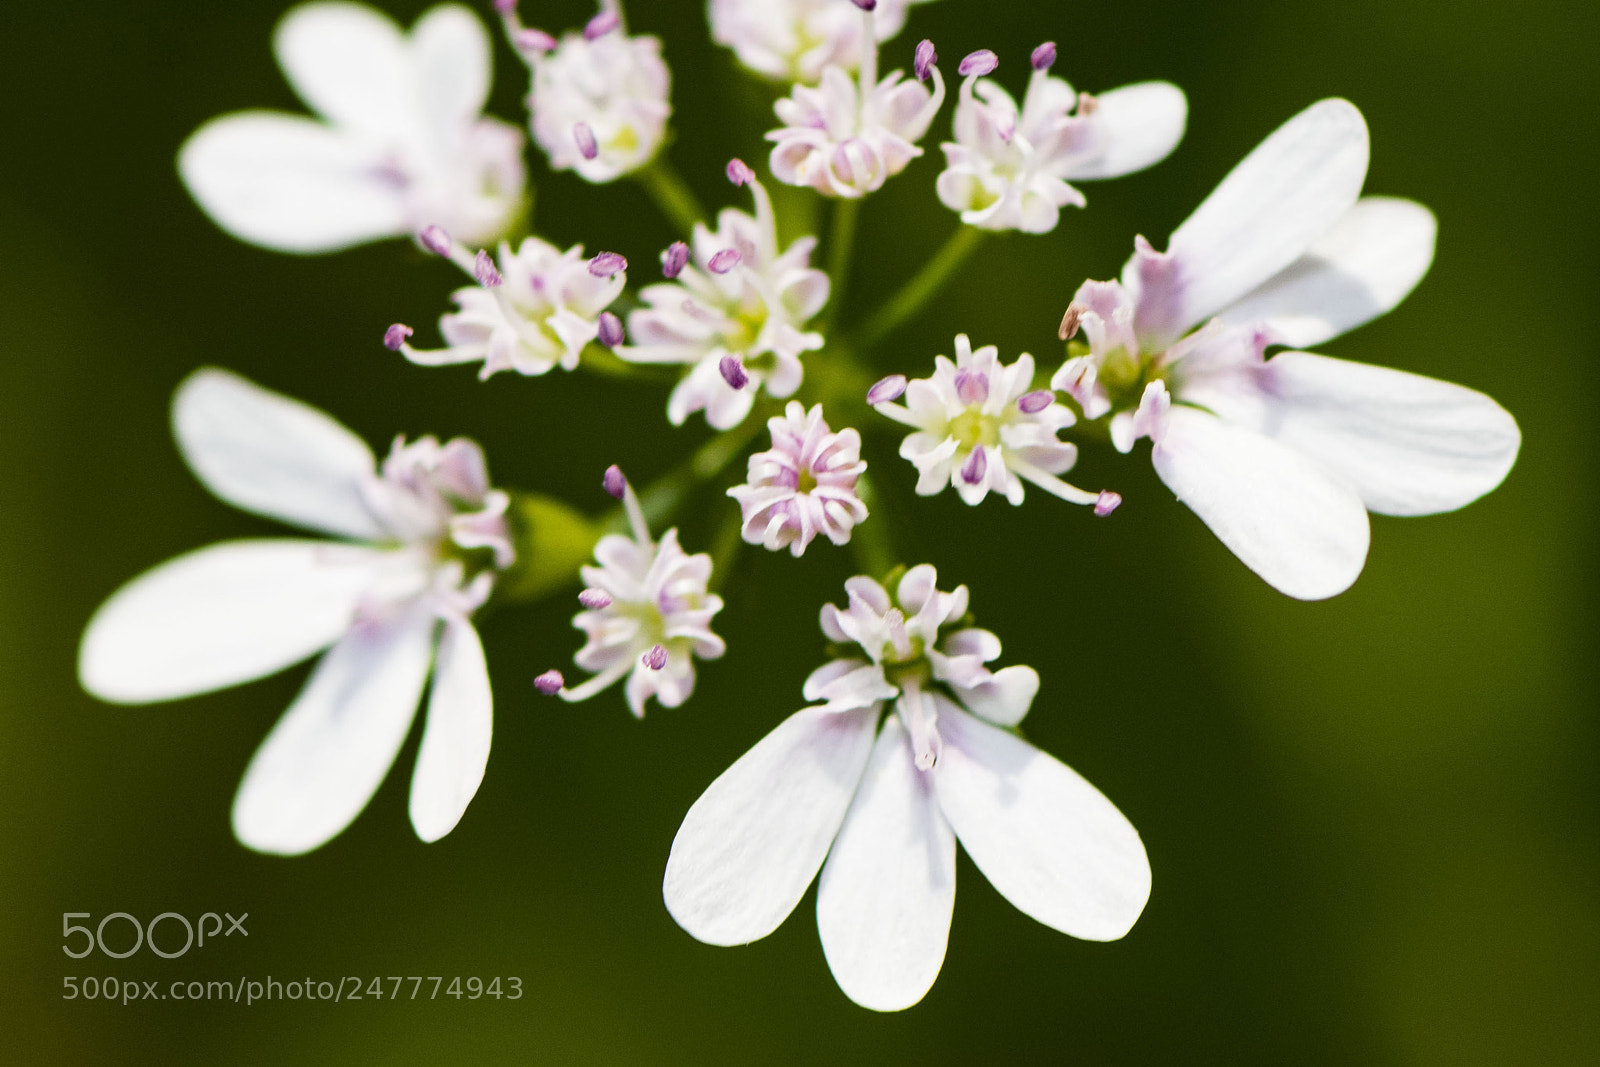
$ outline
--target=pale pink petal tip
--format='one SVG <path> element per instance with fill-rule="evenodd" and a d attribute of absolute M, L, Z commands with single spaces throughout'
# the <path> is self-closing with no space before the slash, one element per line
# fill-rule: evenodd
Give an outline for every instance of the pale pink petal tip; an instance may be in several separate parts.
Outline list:
<path fill-rule="evenodd" d="M 749 375 L 742 363 L 737 357 L 730 355 L 724 355 L 719 362 L 719 370 L 723 378 L 730 387 L 736 390 L 742 389 L 749 383 Z"/>
<path fill-rule="evenodd" d="M 597 140 L 591 127 L 586 122 L 579 122 L 574 125 L 573 132 L 574 140 L 580 152 L 586 160 L 591 160 L 597 158 L 599 152 Z"/>
<path fill-rule="evenodd" d="M 592 18 L 586 25 L 583 32 L 585 38 L 592 41 L 618 28 L 620 24 L 620 16 L 614 12 L 602 12 Z"/>
<path fill-rule="evenodd" d="M 914 55 L 914 69 L 915 75 L 919 81 L 926 81 L 938 59 L 934 44 L 930 39 L 924 39 L 917 45 Z"/>
<path fill-rule="evenodd" d="M 436 225 L 429 225 L 421 230 L 417 238 L 418 242 L 429 252 L 442 257 L 448 257 L 452 250 L 452 242 L 449 234 L 443 227 Z"/>
<path fill-rule="evenodd" d="M 627 269 L 627 260 L 622 255 L 612 252 L 601 252 L 591 259 L 588 266 L 589 272 L 596 277 L 609 277 Z"/>
<path fill-rule="evenodd" d="M 875 405 L 896 400 L 906 391 L 908 384 L 906 376 L 898 374 L 885 376 L 869 388 L 866 397 L 868 405 Z"/>
<path fill-rule="evenodd" d="M 395 323 L 388 328 L 384 336 L 384 346 L 391 351 L 399 351 L 404 345 L 407 340 L 414 332 L 410 327 L 400 323 Z"/>
<path fill-rule="evenodd" d="M 961 61 L 958 67 L 958 72 L 962 77 L 973 76 L 983 76 L 991 73 L 998 68 L 998 58 L 993 51 L 986 49 L 980 49 L 969 54 Z"/>
<path fill-rule="evenodd" d="M 668 659 L 668 652 L 662 644 L 656 644 L 641 657 L 641 661 L 645 667 L 653 671 L 660 671 L 666 666 Z"/>
<path fill-rule="evenodd" d="M 560 671 L 552 669 L 537 676 L 533 683 L 537 691 L 543 695 L 550 696 L 556 695 L 564 686 L 564 678 Z"/>
<path fill-rule="evenodd" d="M 955 375 L 955 387 L 957 395 L 963 404 L 970 405 L 981 404 L 987 399 L 989 392 L 989 382 L 987 376 L 980 372 L 962 370 Z"/>
<path fill-rule="evenodd" d="M 707 264 L 708 269 L 712 272 L 718 274 L 725 274 L 731 270 L 739 263 L 742 257 L 738 249 L 732 248 L 726 248 L 713 255 Z"/>
<path fill-rule="evenodd" d="M 502 278 L 489 254 L 484 250 L 479 250 L 474 260 L 474 275 L 479 284 L 487 288 L 495 287 L 502 284 Z"/>
<path fill-rule="evenodd" d="M 590 610 L 602 610 L 612 604 L 612 598 L 601 589 L 588 588 L 579 593 L 578 600 L 583 607 Z"/>
<path fill-rule="evenodd" d="M 1044 42 L 1033 50 L 1030 61 L 1033 69 L 1037 71 L 1046 71 L 1055 63 L 1057 56 L 1057 48 L 1055 42 Z"/>
<path fill-rule="evenodd" d="M 1111 514 L 1122 502 L 1122 496 L 1114 491 L 1106 490 L 1101 492 L 1094 506 L 1094 514 L 1098 517 L 1105 517 Z"/>
<path fill-rule="evenodd" d="M 603 487 L 608 494 L 616 499 L 622 499 L 626 490 L 627 482 L 619 466 L 614 464 L 606 469 L 603 478 Z"/>
<path fill-rule="evenodd" d="M 1049 390 L 1036 390 L 1023 395 L 1017 400 L 1017 407 L 1024 414 L 1036 414 L 1048 407 L 1054 402 L 1054 393 Z"/>
<path fill-rule="evenodd" d="M 605 311 L 598 316 L 598 339 L 601 344 L 609 348 L 616 348 L 625 342 L 625 333 L 622 322 L 617 315 L 609 311 Z"/>

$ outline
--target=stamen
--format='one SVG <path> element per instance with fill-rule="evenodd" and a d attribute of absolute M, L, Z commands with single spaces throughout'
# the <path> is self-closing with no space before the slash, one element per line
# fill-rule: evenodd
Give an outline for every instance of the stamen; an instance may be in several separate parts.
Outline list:
<path fill-rule="evenodd" d="M 452 241 L 448 232 L 438 225 L 429 225 L 421 230 L 417 237 L 418 242 L 428 251 L 436 255 L 447 258 L 452 254 Z"/>
<path fill-rule="evenodd" d="M 556 49 L 558 43 L 552 35 L 542 30 L 531 28 L 525 28 L 517 32 L 514 38 L 514 45 L 519 51 L 536 54 L 546 54 Z"/>
<path fill-rule="evenodd" d="M 1054 392 L 1048 390 L 1035 390 L 1024 395 L 1017 400 L 1017 407 L 1022 413 L 1030 415 L 1039 413 L 1049 407 L 1055 400 Z"/>
<path fill-rule="evenodd" d="M 479 250 L 474 261 L 474 275 L 479 284 L 487 288 L 492 288 L 501 285 L 503 280 L 492 259 L 485 250 Z"/>
<path fill-rule="evenodd" d="M 597 158 L 599 149 L 595 135 L 591 127 L 586 123 L 580 121 L 574 125 L 573 132 L 574 139 L 580 152 L 586 160 L 591 160 Z"/>
<path fill-rule="evenodd" d="M 623 344 L 626 338 L 621 320 L 613 312 L 605 311 L 598 316 L 598 339 L 603 346 L 610 348 L 615 348 Z"/>
<path fill-rule="evenodd" d="M 612 252 L 601 252 L 590 260 L 588 266 L 589 272 L 596 277 L 610 277 L 627 269 L 627 260 L 622 255 Z"/>
<path fill-rule="evenodd" d="M 913 650 L 905 625 L 903 612 L 897 608 L 891 608 L 884 617 L 889 633 L 890 640 L 897 656 L 901 659 L 908 659 L 911 655 Z"/>
<path fill-rule="evenodd" d="M 1094 514 L 1098 517 L 1107 517 L 1122 503 L 1122 496 L 1114 491 L 1106 490 L 1101 492 L 1094 506 Z"/>
<path fill-rule="evenodd" d="M 1058 338 L 1063 341 L 1071 340 L 1079 331 L 1082 316 L 1086 309 L 1082 304 L 1072 303 L 1065 311 L 1058 330 Z"/>
<path fill-rule="evenodd" d="M 1033 69 L 1040 72 L 1047 71 L 1055 63 L 1057 56 L 1057 48 L 1054 42 L 1047 41 L 1035 48 L 1031 55 L 1031 64 Z"/>
<path fill-rule="evenodd" d="M 898 374 L 893 374 L 883 378 L 870 387 L 866 395 L 866 402 L 872 406 L 893 401 L 905 393 L 908 383 L 906 376 Z"/>
<path fill-rule="evenodd" d="M 641 657 L 641 663 L 648 669 L 655 671 L 661 671 L 668 663 L 668 652 L 662 644 L 656 644 Z"/>
<path fill-rule="evenodd" d="M 984 479 L 987 472 L 988 461 L 986 448 L 981 447 L 973 449 L 967 461 L 961 469 L 960 473 L 964 481 L 971 485 L 979 485 Z"/>
<path fill-rule="evenodd" d="M 738 249 L 728 248 L 720 251 L 712 256 L 707 265 L 709 270 L 716 274 L 726 274 L 736 266 L 741 260 L 742 256 Z"/>
<path fill-rule="evenodd" d="M 1091 116 L 1099 110 L 1099 102 L 1097 98 L 1086 92 L 1081 92 L 1079 98 L 1077 112 L 1078 116 Z"/>
<path fill-rule="evenodd" d="M 518 4 L 518 0 L 495 0 L 494 6 L 497 12 L 502 15 L 510 15 L 515 13 Z"/>
<path fill-rule="evenodd" d="M 604 609 L 612 604 L 612 598 L 602 590 L 591 588 L 587 588 L 579 593 L 578 598 L 581 605 L 587 609 L 596 611 Z"/>
<path fill-rule="evenodd" d="M 903 719 L 913 749 L 916 768 L 922 771 L 932 770 L 940 753 L 941 742 L 933 723 L 929 719 L 924 702 L 925 697 L 917 680 L 911 679 L 904 685 L 899 705 L 904 712 Z"/>
<path fill-rule="evenodd" d="M 384 346 L 391 351 L 399 351 L 405 344 L 406 340 L 415 333 L 412 328 L 400 323 L 395 323 L 388 328 L 384 336 Z"/>
<path fill-rule="evenodd" d="M 534 680 L 534 686 L 539 693 L 548 696 L 554 696 L 564 688 L 564 677 L 560 671 L 552 669 L 537 676 Z"/>
<path fill-rule="evenodd" d="M 998 68 L 998 58 L 993 51 L 986 49 L 980 49 L 969 54 L 961 61 L 958 67 L 958 72 L 962 77 L 975 76 L 983 76 L 991 73 Z"/>
<path fill-rule="evenodd" d="M 622 499 L 627 487 L 627 481 L 619 466 L 614 464 L 606 469 L 603 478 L 603 487 L 608 494 L 618 500 Z"/>
<path fill-rule="evenodd" d="M 917 45 L 914 55 L 914 73 L 919 81 L 926 81 L 930 75 L 932 68 L 936 65 L 938 57 L 933 43 L 930 39 L 925 39 Z"/>
<path fill-rule="evenodd" d="M 583 32 L 585 39 L 593 41 L 618 28 L 620 24 L 620 17 L 616 12 L 606 11 L 595 15 L 586 25 Z"/>
<path fill-rule="evenodd" d="M 755 181 L 756 176 L 753 170 L 739 158 L 733 158 L 727 165 L 726 171 L 728 180 L 737 187 L 743 186 Z"/>
<path fill-rule="evenodd" d="M 989 396 L 989 382 L 985 373 L 962 370 L 955 375 L 955 386 L 958 398 L 966 405 L 982 404 Z"/>
<path fill-rule="evenodd" d="M 730 387 L 736 390 L 742 390 L 749 382 L 749 376 L 741 361 L 733 355 L 724 355 L 719 362 L 719 370 L 723 378 Z"/>
<path fill-rule="evenodd" d="M 877 5 L 877 0 L 851 0 L 859 9 L 868 12 L 874 11 Z"/>
<path fill-rule="evenodd" d="M 662 254 L 661 259 L 663 276 L 670 280 L 676 279 L 688 263 L 689 255 L 689 249 L 686 243 L 682 241 L 674 241 Z"/>

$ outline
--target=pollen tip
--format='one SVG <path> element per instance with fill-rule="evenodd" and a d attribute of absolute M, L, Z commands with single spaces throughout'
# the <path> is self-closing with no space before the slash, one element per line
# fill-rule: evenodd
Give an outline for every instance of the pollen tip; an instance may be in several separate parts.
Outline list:
<path fill-rule="evenodd" d="M 448 233 L 443 227 L 436 225 L 430 225 L 423 228 L 417 235 L 418 243 L 429 252 L 442 257 L 450 256 L 452 249 L 452 240 Z"/>
<path fill-rule="evenodd" d="M 413 335 L 413 329 L 403 323 L 395 323 L 386 330 L 383 343 L 386 348 L 391 351 L 398 351 L 402 348 L 409 337 Z"/>
<path fill-rule="evenodd" d="M 998 68 L 998 57 L 992 50 L 980 49 L 969 54 L 963 58 L 958 67 L 958 72 L 962 77 L 988 75 Z"/>
<path fill-rule="evenodd" d="M 589 261 L 588 269 L 592 276 L 605 278 L 610 277 L 627 269 L 627 259 L 620 254 L 612 252 L 600 252 Z"/>
<path fill-rule="evenodd" d="M 1094 514 L 1098 517 L 1107 517 L 1118 508 L 1122 502 L 1122 496 L 1114 491 L 1106 490 L 1100 493 L 1094 506 Z"/>
<path fill-rule="evenodd" d="M 620 17 L 616 12 L 606 11 L 598 14 L 589 20 L 583 31 L 583 36 L 588 40 L 593 41 L 617 29 L 620 25 Z"/>
<path fill-rule="evenodd" d="M 868 389 L 866 396 L 866 402 L 872 406 L 893 401 L 905 393 L 908 383 L 906 376 L 898 374 L 892 374 L 881 379 Z"/>
<path fill-rule="evenodd" d="M 719 370 L 722 377 L 729 386 L 735 390 L 742 390 L 749 382 L 749 376 L 747 370 L 738 358 L 730 354 L 723 356 L 719 362 Z"/>
<path fill-rule="evenodd" d="M 653 671 L 661 671 L 668 663 L 668 652 L 662 644 L 656 644 L 641 656 L 641 663 L 647 668 Z"/>
<path fill-rule="evenodd" d="M 929 78 L 932 68 L 936 65 L 938 58 L 933 42 L 929 39 L 924 39 L 915 47 L 913 68 L 915 75 L 919 81 L 925 81 Z"/>
<path fill-rule="evenodd" d="M 574 140 L 582 156 L 587 160 L 596 159 L 599 153 L 598 143 L 592 128 L 585 122 L 574 123 L 573 132 Z"/>
<path fill-rule="evenodd" d="M 752 183 L 756 178 L 754 171 L 739 158 L 732 158 L 727 165 L 726 172 L 728 180 L 737 187 Z"/>
<path fill-rule="evenodd" d="M 479 284 L 487 288 L 492 288 L 501 285 L 503 280 L 492 259 L 486 250 L 479 250 L 474 261 L 474 275 Z"/>
<path fill-rule="evenodd" d="M 559 693 L 564 687 L 564 677 L 560 671 L 552 669 L 537 676 L 534 680 L 534 686 L 539 693 L 548 696 L 553 696 Z"/>
<path fill-rule="evenodd" d="M 663 276 L 670 280 L 677 278 L 687 264 L 689 257 L 689 250 L 687 244 L 682 241 L 675 241 L 661 254 L 662 270 Z"/>
<path fill-rule="evenodd" d="M 1032 67 L 1035 71 L 1047 71 L 1055 63 L 1057 56 L 1057 47 L 1054 41 L 1047 41 L 1036 47 L 1031 54 L 1030 60 Z"/>
<path fill-rule="evenodd" d="M 623 473 L 618 465 L 613 464 L 606 469 L 603 478 L 603 488 L 611 496 L 616 499 L 622 499 L 626 491 L 627 481 Z"/>
<path fill-rule="evenodd" d="M 613 599 L 601 589 L 587 588 L 578 594 L 578 600 L 584 608 L 597 611 L 612 605 Z"/>
<path fill-rule="evenodd" d="M 604 311 L 598 317 L 598 341 L 607 348 L 615 348 L 623 344 L 626 338 L 622 322 L 617 315 L 609 311 Z"/>
<path fill-rule="evenodd" d="M 1065 311 L 1058 330 L 1058 336 L 1060 340 L 1065 341 L 1071 340 L 1079 331 L 1082 316 L 1085 310 L 1083 306 L 1077 303 L 1072 303 Z"/>
<path fill-rule="evenodd" d="M 739 250 L 735 248 L 725 248 L 712 256 L 707 264 L 708 269 L 712 272 L 718 274 L 725 274 L 732 270 L 741 260 L 742 256 Z"/>

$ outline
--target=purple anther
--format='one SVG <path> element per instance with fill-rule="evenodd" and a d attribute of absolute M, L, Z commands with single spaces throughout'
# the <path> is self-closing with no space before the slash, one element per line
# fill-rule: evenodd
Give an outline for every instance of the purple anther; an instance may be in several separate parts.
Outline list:
<path fill-rule="evenodd" d="M 1049 390 L 1036 390 L 1023 395 L 1017 400 L 1017 408 L 1024 414 L 1033 415 L 1045 410 L 1055 401 L 1055 394 Z"/>
<path fill-rule="evenodd" d="M 586 25 L 583 32 L 585 39 L 593 41 L 617 29 L 620 25 L 620 16 L 615 12 L 606 11 L 595 15 Z"/>
<path fill-rule="evenodd" d="M 589 261 L 588 270 L 594 277 L 610 277 L 627 269 L 627 260 L 622 255 L 612 252 L 600 252 Z"/>
<path fill-rule="evenodd" d="M 980 372 L 961 370 L 956 373 L 954 382 L 957 395 L 961 402 L 968 405 L 981 404 L 989 397 L 989 382 L 987 376 Z"/>
<path fill-rule="evenodd" d="M 998 68 L 998 58 L 993 51 L 986 49 L 980 49 L 969 54 L 963 58 L 958 67 L 958 72 L 962 77 L 973 76 L 983 76 L 991 73 Z"/>
<path fill-rule="evenodd" d="M 598 157 L 599 151 L 597 140 L 591 127 L 586 122 L 577 122 L 573 128 L 574 140 L 582 156 L 587 160 L 592 160 Z"/>
<path fill-rule="evenodd" d="M 733 158 L 727 165 L 726 172 L 728 180 L 737 187 L 752 183 L 757 179 L 753 170 L 739 158 Z"/>
<path fill-rule="evenodd" d="M 474 261 L 474 275 L 479 284 L 487 288 L 497 287 L 502 284 L 503 280 L 493 260 L 486 250 L 479 250 Z"/>
<path fill-rule="evenodd" d="M 610 348 L 615 348 L 624 343 L 626 337 L 622 322 L 615 314 L 609 311 L 604 311 L 598 317 L 598 339 L 603 346 Z"/>
<path fill-rule="evenodd" d="M 543 54 L 553 51 L 557 46 L 557 42 L 553 36 L 545 31 L 533 28 L 524 28 L 515 34 L 514 45 L 521 52 Z"/>
<path fill-rule="evenodd" d="M 738 249 L 732 248 L 727 248 L 718 252 L 711 257 L 707 265 L 708 269 L 715 274 L 726 274 L 731 270 L 741 261 L 742 257 Z"/>
<path fill-rule="evenodd" d="M 429 225 L 419 232 L 417 239 L 424 249 L 436 255 L 443 257 L 449 257 L 452 251 L 452 241 L 448 232 L 438 225 Z"/>
<path fill-rule="evenodd" d="M 661 254 L 662 272 L 664 277 L 668 279 L 676 279 L 688 263 L 689 255 L 689 249 L 686 243 L 681 241 L 675 241 Z"/>
<path fill-rule="evenodd" d="M 383 343 L 389 351 L 399 351 L 405 344 L 407 340 L 414 332 L 410 327 L 400 323 L 395 323 L 386 330 Z"/>
<path fill-rule="evenodd" d="M 558 694 L 564 686 L 564 678 L 560 671 L 552 669 L 541 674 L 536 677 L 533 684 L 538 692 L 547 696 L 552 696 Z"/>
<path fill-rule="evenodd" d="M 602 610 L 612 604 L 612 598 L 602 590 L 591 588 L 587 588 L 579 593 L 578 600 L 584 608 L 597 611 Z"/>
<path fill-rule="evenodd" d="M 1071 340 L 1079 331 L 1082 316 L 1086 308 L 1082 305 L 1073 302 L 1065 311 L 1058 330 L 1058 338 L 1064 341 Z"/>
<path fill-rule="evenodd" d="M 742 390 L 749 382 L 749 376 L 747 370 L 739 359 L 732 355 L 724 355 L 719 362 L 719 370 L 722 377 L 729 386 L 735 390 Z"/>
<path fill-rule="evenodd" d="M 668 664 L 668 652 L 662 644 L 657 644 L 641 656 L 641 663 L 647 668 L 653 671 L 660 671 Z"/>
<path fill-rule="evenodd" d="M 1094 514 L 1098 517 L 1105 517 L 1111 514 L 1122 502 L 1122 496 L 1114 491 L 1106 490 L 1100 493 L 1094 507 Z"/>
<path fill-rule="evenodd" d="M 1055 63 L 1057 56 L 1057 48 L 1055 42 L 1047 41 L 1036 47 L 1031 54 L 1031 66 L 1036 71 L 1046 71 Z"/>
<path fill-rule="evenodd" d="M 518 0 L 495 0 L 494 6 L 497 12 L 502 15 L 510 15 L 514 13 L 518 5 Z"/>
<path fill-rule="evenodd" d="M 898 374 L 892 374 L 881 379 L 868 389 L 866 396 L 866 402 L 870 405 L 875 405 L 890 402 L 899 398 L 906 390 L 908 383 L 906 376 Z"/>
<path fill-rule="evenodd" d="M 963 480 L 970 485 L 978 485 L 983 481 L 987 472 L 988 461 L 986 448 L 979 447 L 973 449 L 968 459 L 961 469 L 960 474 Z"/>
<path fill-rule="evenodd" d="M 851 0 L 859 9 L 868 12 L 874 11 L 877 5 L 877 0 Z"/>
<path fill-rule="evenodd" d="M 606 469 L 603 478 L 603 488 L 611 496 L 616 499 L 623 499 L 627 485 L 627 481 L 619 466 L 614 464 Z"/>
<path fill-rule="evenodd" d="M 929 39 L 924 39 L 917 45 L 914 55 L 914 69 L 915 75 L 919 81 L 925 81 L 929 78 L 932 68 L 936 65 L 938 58 L 933 42 Z"/>

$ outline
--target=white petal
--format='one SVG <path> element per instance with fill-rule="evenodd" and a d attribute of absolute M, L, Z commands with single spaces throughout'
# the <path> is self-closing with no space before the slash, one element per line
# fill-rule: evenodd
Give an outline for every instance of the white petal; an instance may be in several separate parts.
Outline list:
<path fill-rule="evenodd" d="M 375 793 L 404 741 L 430 668 L 435 618 L 425 606 L 417 605 L 393 619 L 356 626 L 316 666 L 306 685 L 251 759 L 233 806 L 233 829 L 241 842 L 257 851 L 293 855 L 318 847 L 346 828 Z"/>
<path fill-rule="evenodd" d="M 178 161 L 179 173 L 192 196 L 219 227 L 241 240 L 277 251 L 308 254 L 327 252 L 406 233 L 408 225 L 403 185 L 387 174 L 380 149 L 308 118 L 262 111 L 227 114 L 203 125 L 183 144 Z"/>
<path fill-rule="evenodd" d="M 1163 284 L 1171 291 L 1140 293 L 1137 303 L 1171 304 L 1175 310 L 1163 312 L 1179 332 L 1207 318 L 1292 263 L 1331 228 L 1356 201 L 1366 173 L 1369 150 L 1367 128 L 1359 111 L 1345 99 L 1326 99 L 1304 110 L 1268 137 L 1225 177 L 1218 187 L 1173 234 L 1168 249 L 1173 269 Z M 1135 262 L 1131 260 L 1123 281 L 1131 286 L 1138 283 Z"/>
<path fill-rule="evenodd" d="M 304 527 L 365 540 L 383 539 L 387 534 L 367 507 L 362 487 L 375 475 L 375 460 L 366 443 L 327 414 L 218 368 L 203 368 L 181 383 L 173 401 L 172 422 L 181 451 L 199 479 L 219 498 L 244 509 Z"/>
<path fill-rule="evenodd" d="M 1329 232 L 1315 242 L 1300 259 L 1218 314 L 1228 324 L 1244 325 L 1262 321 L 1269 325 L 1275 343 L 1299 347 L 1319 344 L 1391 310 L 1418 284 L 1433 262 L 1437 225 L 1431 210 L 1410 200 L 1367 196 L 1358 201 Z"/>
<path fill-rule="evenodd" d="M 1300 352 L 1284 352 L 1269 360 L 1265 367 L 1266 387 L 1271 399 L 1263 432 L 1336 472 L 1353 487 L 1369 510 L 1383 514 L 1412 516 L 1455 510 L 1498 487 L 1516 460 L 1521 436 L 1514 418 L 1488 396 L 1463 386 L 1392 369 Z"/>
<path fill-rule="evenodd" d="M 482 23 L 471 10 L 455 3 L 433 7 L 419 19 L 411 31 L 410 49 L 419 104 L 427 114 L 432 128 L 439 131 L 458 129 L 477 119 L 489 97 L 491 67 L 491 42 Z"/>
<path fill-rule="evenodd" d="M 817 911 L 819 933 L 828 964 L 841 989 L 856 1003 L 877 1011 L 899 1011 L 920 1001 L 936 979 L 944 959 L 955 897 L 955 836 L 939 808 L 931 777 L 915 768 L 907 737 L 896 715 L 889 717 L 880 733 L 864 776 L 820 876 Z"/>
<path fill-rule="evenodd" d="M 288 539 L 224 542 L 181 556 L 147 572 L 121 588 L 99 608 L 86 629 L 79 655 L 79 677 L 85 689 L 103 699 L 120 703 L 147 703 L 207 692 L 274 673 L 333 643 L 348 629 L 360 599 L 373 582 L 379 549 Z"/>
<path fill-rule="evenodd" d="M 1128 932 L 1141 913 L 1150 893 L 1151 874 L 1144 848 L 1134 827 L 1108 799 L 1069 767 L 1004 730 L 986 724 L 942 701 L 937 722 L 945 745 L 933 773 L 942 810 L 974 864 L 1013 905 L 1041 923 L 1073 936 L 1091 940 L 1115 940 Z"/>
<path fill-rule="evenodd" d="M 809 707 L 789 717 L 716 779 L 690 809 L 673 842 L 662 887 L 666 906 L 677 922 L 698 940 L 717 945 L 744 944 L 768 935 L 788 916 L 816 875 L 839 828 L 866 764 L 880 711 L 879 707 L 835 713 Z"/>
<path fill-rule="evenodd" d="M 314 110 L 335 124 L 379 142 L 405 141 L 415 136 L 419 116 L 409 113 L 408 106 L 414 102 L 411 58 L 401 28 L 378 10 L 363 4 L 339 2 L 306 3 L 289 11 L 275 31 L 274 46 L 278 61 L 294 90 Z"/>
<path fill-rule="evenodd" d="M 1072 180 L 1102 179 L 1118 177 L 1144 169 L 1166 158 L 1183 138 L 1187 117 L 1187 101 L 1181 89 L 1167 82 L 1153 81 L 1125 86 L 1097 96 L 1095 119 L 1105 130 L 1107 146 L 1104 154 L 1063 175 Z"/>
<path fill-rule="evenodd" d="M 1017 725 L 1027 714 L 1040 686 L 1040 676 L 1029 666 L 1015 665 L 996 672 L 987 680 L 975 686 L 958 689 L 957 694 L 962 704 L 971 712 L 998 725 L 1008 727 Z"/>
<path fill-rule="evenodd" d="M 448 621 L 438 646 L 425 728 L 412 781 L 409 809 L 413 825 L 420 839 L 431 842 L 443 837 L 455 827 L 481 784 L 492 742 L 492 692 L 481 641 L 470 621 Z"/>
<path fill-rule="evenodd" d="M 1369 523 L 1360 497 L 1349 487 L 1307 457 L 1263 435 L 1190 407 L 1172 406 L 1163 437 L 1152 453 L 1157 474 L 1182 502 L 1189 506 L 1239 559 L 1280 592 L 1304 600 L 1322 599 L 1344 591 L 1360 573 L 1368 549 Z"/>

